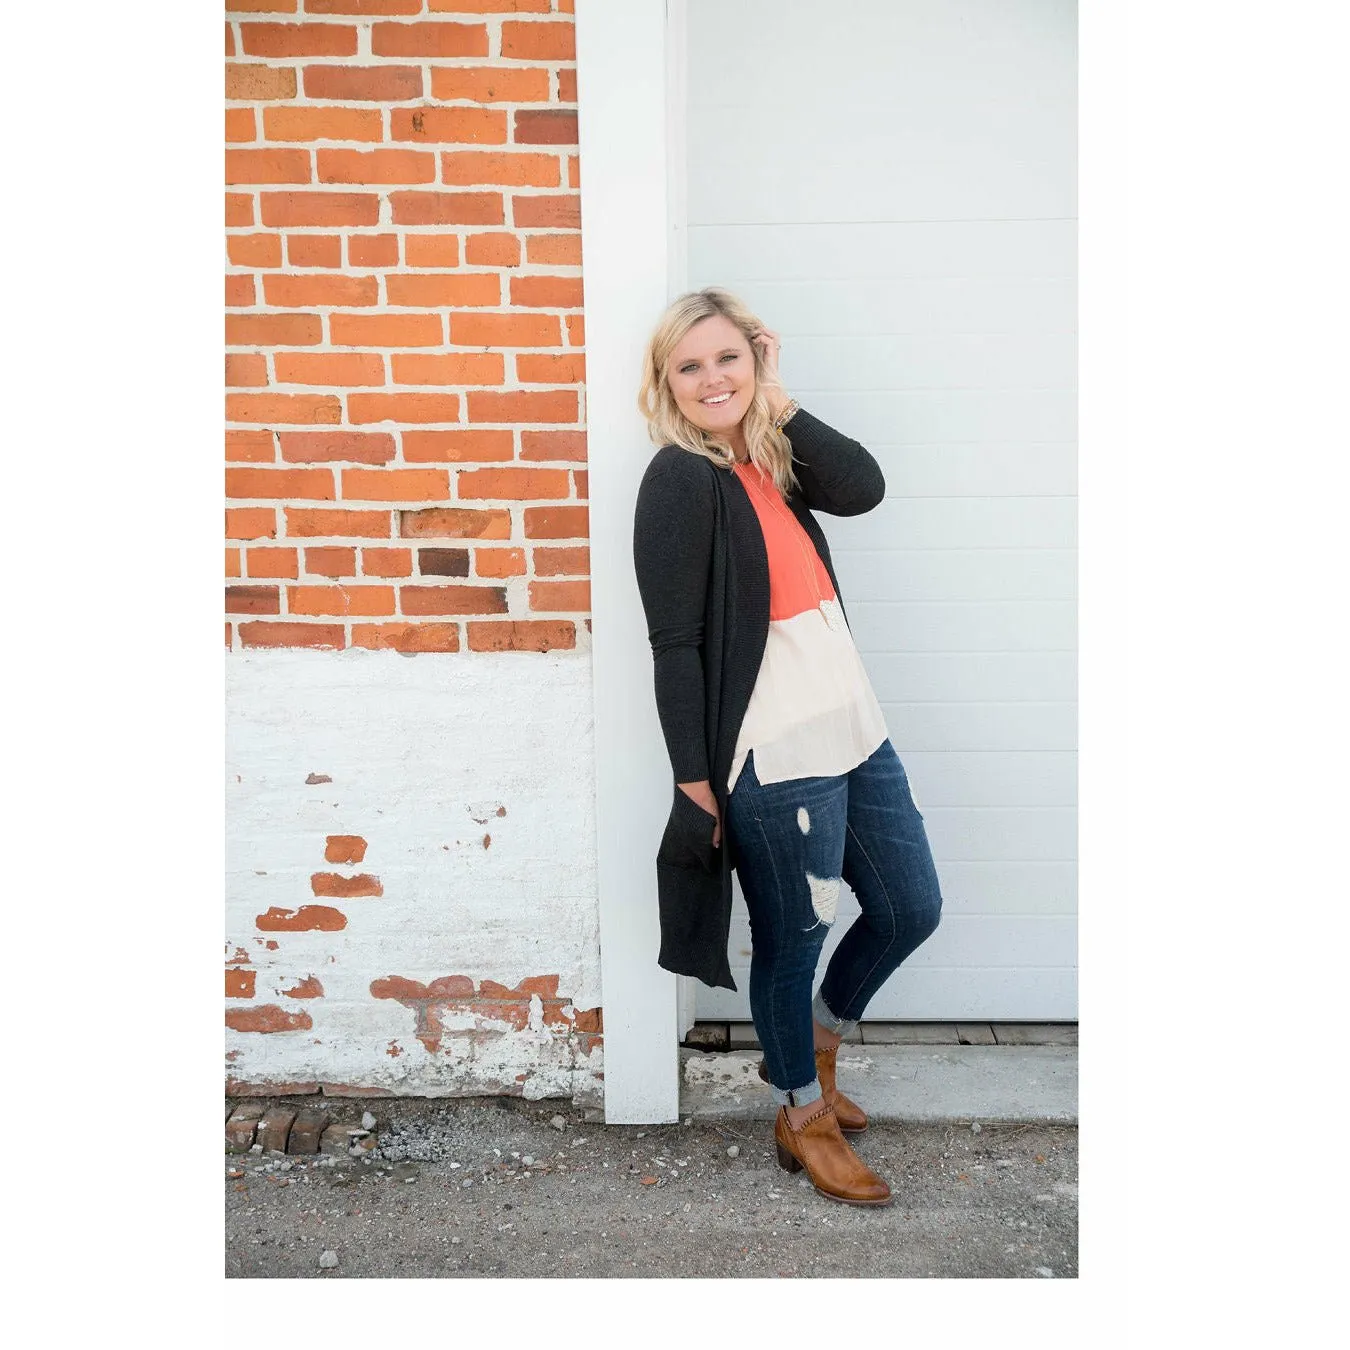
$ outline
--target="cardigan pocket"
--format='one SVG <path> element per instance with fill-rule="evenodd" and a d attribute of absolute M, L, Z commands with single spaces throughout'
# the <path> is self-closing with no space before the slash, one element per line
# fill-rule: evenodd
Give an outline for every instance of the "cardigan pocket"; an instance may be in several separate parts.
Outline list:
<path fill-rule="evenodd" d="M 700 868 L 708 873 L 718 870 L 718 851 L 712 844 L 716 818 L 700 806 L 676 784 L 674 790 L 674 801 L 658 852 L 658 862 L 674 867 Z"/>
<path fill-rule="evenodd" d="M 717 900 L 720 888 L 717 877 L 698 867 L 668 863 L 657 859 L 660 947 L 658 964 L 677 973 L 711 980 L 719 958 L 725 962 L 727 932 Z"/>

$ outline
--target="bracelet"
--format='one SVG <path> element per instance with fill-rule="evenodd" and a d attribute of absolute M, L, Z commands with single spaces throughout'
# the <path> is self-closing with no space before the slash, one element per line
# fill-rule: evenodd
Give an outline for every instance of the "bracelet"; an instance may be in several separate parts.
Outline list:
<path fill-rule="evenodd" d="M 800 405 L 796 399 L 791 399 L 773 421 L 774 430 L 781 430 L 786 424 L 800 409 Z"/>

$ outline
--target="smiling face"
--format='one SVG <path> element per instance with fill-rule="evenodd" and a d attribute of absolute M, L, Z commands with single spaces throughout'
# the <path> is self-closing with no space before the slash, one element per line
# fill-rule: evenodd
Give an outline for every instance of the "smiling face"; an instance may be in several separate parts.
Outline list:
<path fill-rule="evenodd" d="M 745 450 L 740 425 L 753 398 L 756 385 L 754 357 L 750 345 L 738 327 L 720 313 L 701 320 L 690 329 L 673 349 L 667 368 L 667 380 L 678 408 L 691 423 L 703 430 L 717 433 L 727 438 L 739 455 Z"/>

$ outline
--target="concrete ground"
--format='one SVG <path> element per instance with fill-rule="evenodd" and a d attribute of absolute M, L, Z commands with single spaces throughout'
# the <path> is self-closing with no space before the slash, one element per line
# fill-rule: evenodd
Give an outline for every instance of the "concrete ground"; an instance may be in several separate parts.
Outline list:
<path fill-rule="evenodd" d="M 772 1140 L 772 1101 L 753 1071 L 758 1054 L 685 1052 L 681 1124 L 606 1125 L 564 1103 L 515 1099 L 385 1099 L 340 1102 L 343 1115 L 375 1114 L 377 1147 L 364 1159 L 269 1155 L 226 1156 L 226 1275 L 261 1278 L 518 1277 L 954 1277 L 1075 1278 L 1078 1272 L 1075 1053 L 1072 1047 L 855 1046 L 840 1050 L 840 1085 L 869 1109 L 874 1123 L 853 1145 L 889 1182 L 896 1200 L 889 1208 L 865 1209 L 832 1202 L 777 1165 Z"/>
<path fill-rule="evenodd" d="M 843 1044 L 837 1055 L 838 1087 L 859 1103 L 876 1119 L 931 1124 L 954 1120 L 1005 1121 L 1077 1124 L 1077 1045 Z M 772 1121 L 777 1109 L 756 1071 L 761 1055 L 759 1048 L 711 1054 L 682 1048 L 681 1111 L 694 1116 Z"/>

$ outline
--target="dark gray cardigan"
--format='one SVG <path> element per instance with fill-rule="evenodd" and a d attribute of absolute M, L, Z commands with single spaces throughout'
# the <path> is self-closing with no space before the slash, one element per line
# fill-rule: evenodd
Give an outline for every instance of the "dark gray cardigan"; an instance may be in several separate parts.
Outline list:
<path fill-rule="evenodd" d="M 634 563 L 653 653 L 657 709 L 674 777 L 672 809 L 657 853 L 658 899 L 661 938 L 658 965 L 675 973 L 694 976 L 710 986 L 735 990 L 727 955 L 732 899 L 733 850 L 724 828 L 721 848 L 712 847 L 714 820 L 676 784 L 709 779 L 725 822 L 726 782 L 767 639 L 769 619 L 769 583 L 767 557 L 758 517 L 736 474 L 680 447 L 669 444 L 656 451 L 639 487 L 634 526 Z M 885 484 L 880 466 L 865 448 L 800 408 L 785 426 L 801 488 L 787 502 L 815 546 L 839 594 L 828 545 L 811 511 L 846 516 L 864 513 L 881 503 Z"/>

